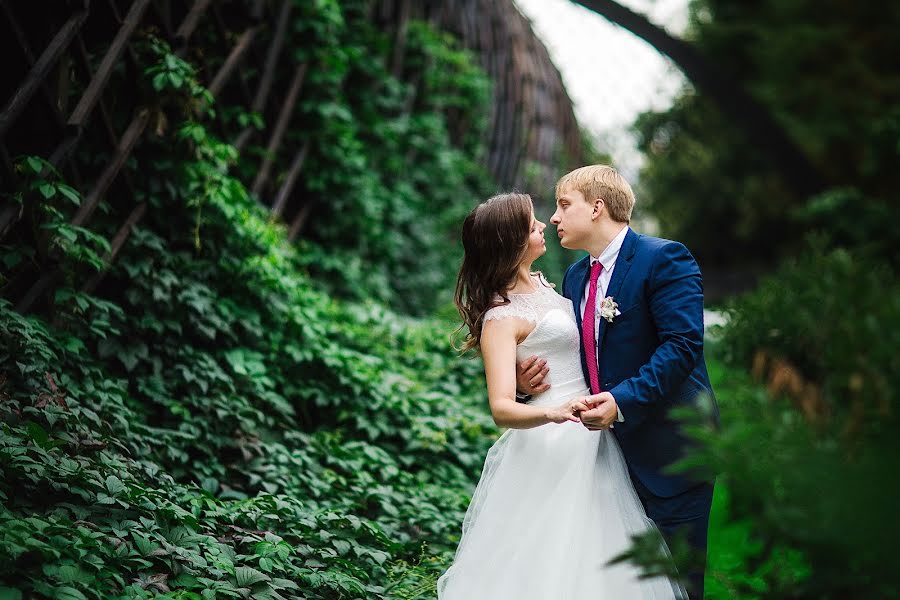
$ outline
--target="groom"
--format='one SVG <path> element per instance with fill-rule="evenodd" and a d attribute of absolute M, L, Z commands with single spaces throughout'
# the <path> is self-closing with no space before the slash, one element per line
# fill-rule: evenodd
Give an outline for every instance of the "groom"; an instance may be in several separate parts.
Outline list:
<path fill-rule="evenodd" d="M 620 445 L 634 485 L 646 511 L 667 540 L 682 531 L 693 548 L 699 551 L 704 561 L 687 574 L 691 598 L 702 598 L 709 515 L 713 492 L 713 481 L 699 481 L 683 474 L 668 474 L 666 467 L 681 457 L 689 443 L 668 414 L 673 407 L 694 406 L 702 393 L 711 399 L 716 420 L 718 415 L 703 354 L 703 295 L 700 269 L 689 251 L 680 243 L 636 234 L 628 225 L 635 201 L 631 187 L 612 167 L 592 164 L 563 175 L 556 187 L 557 209 L 549 221 L 556 225 L 563 248 L 585 250 L 590 254 L 567 269 L 562 285 L 564 296 L 572 300 L 581 337 L 582 368 L 591 390 L 590 409 L 581 414 L 582 423 L 590 430 L 612 429 Z M 527 358 L 518 367 L 518 390 L 531 394 L 544 391 L 550 387 L 542 382 L 547 371 L 543 364 Z"/>

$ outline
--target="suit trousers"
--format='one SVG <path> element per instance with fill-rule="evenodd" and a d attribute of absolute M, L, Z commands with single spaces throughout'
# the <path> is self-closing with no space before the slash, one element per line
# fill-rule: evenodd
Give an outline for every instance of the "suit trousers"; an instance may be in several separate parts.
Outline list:
<path fill-rule="evenodd" d="M 704 580 L 707 552 L 707 538 L 709 518 L 713 496 L 714 482 L 704 482 L 682 493 L 672 497 L 660 497 L 655 495 L 639 482 L 636 478 L 632 477 L 635 488 L 648 516 L 654 521 L 670 548 L 672 548 L 675 539 L 683 536 L 693 551 L 692 560 L 685 577 L 687 590 L 691 600 L 703 600 Z"/>

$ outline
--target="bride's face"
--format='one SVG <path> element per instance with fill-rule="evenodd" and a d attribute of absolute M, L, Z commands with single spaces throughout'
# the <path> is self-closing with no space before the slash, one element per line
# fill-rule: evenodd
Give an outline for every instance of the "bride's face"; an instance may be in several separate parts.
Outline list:
<path fill-rule="evenodd" d="M 532 211 L 531 224 L 528 246 L 524 260 L 526 262 L 532 262 L 541 256 L 546 252 L 546 245 L 543 234 L 546 224 L 536 219 Z"/>

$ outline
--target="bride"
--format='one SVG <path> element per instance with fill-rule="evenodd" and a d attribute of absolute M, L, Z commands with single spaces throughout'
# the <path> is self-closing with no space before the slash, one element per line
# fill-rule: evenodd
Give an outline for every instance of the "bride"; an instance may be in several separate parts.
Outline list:
<path fill-rule="evenodd" d="M 580 422 L 579 413 L 592 407 L 580 364 L 579 335 L 570 300 L 556 293 L 547 280 L 531 271 L 532 263 L 547 251 L 543 235 L 545 224 L 535 219 L 529 195 L 511 193 L 494 196 L 474 209 L 464 221 L 462 237 L 465 253 L 457 284 L 455 300 L 468 331 L 463 349 L 479 349 L 484 361 L 490 409 L 496 425 L 507 428 L 487 454 L 481 478 L 466 514 L 454 564 L 437 580 L 440 600 L 511 599 L 519 600 L 646 599 L 686 597 L 682 589 L 665 577 L 639 579 L 639 569 L 627 563 L 608 565 L 610 560 L 629 548 L 632 537 L 653 527 L 633 488 L 619 447 L 611 431 L 588 431 Z M 552 376 L 551 390 L 534 396 L 527 404 L 515 402 L 516 362 L 534 354 L 546 360 Z"/>

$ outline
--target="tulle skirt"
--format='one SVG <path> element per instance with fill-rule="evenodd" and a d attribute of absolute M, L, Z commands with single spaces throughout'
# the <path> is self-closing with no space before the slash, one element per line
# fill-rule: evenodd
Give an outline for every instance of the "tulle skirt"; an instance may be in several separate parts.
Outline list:
<path fill-rule="evenodd" d="M 618 444 L 611 431 L 590 432 L 578 423 L 550 424 L 527 430 L 506 430 L 490 450 L 463 524 L 463 533 L 453 564 L 438 581 L 439 600 L 595 600 L 666 599 L 686 597 L 681 589 L 666 578 L 638 579 L 638 569 L 630 564 L 607 565 L 608 561 L 630 547 L 632 536 L 653 527 L 633 488 Z M 531 405 L 550 406 L 589 393 L 580 379 L 555 386 L 532 400 Z"/>

